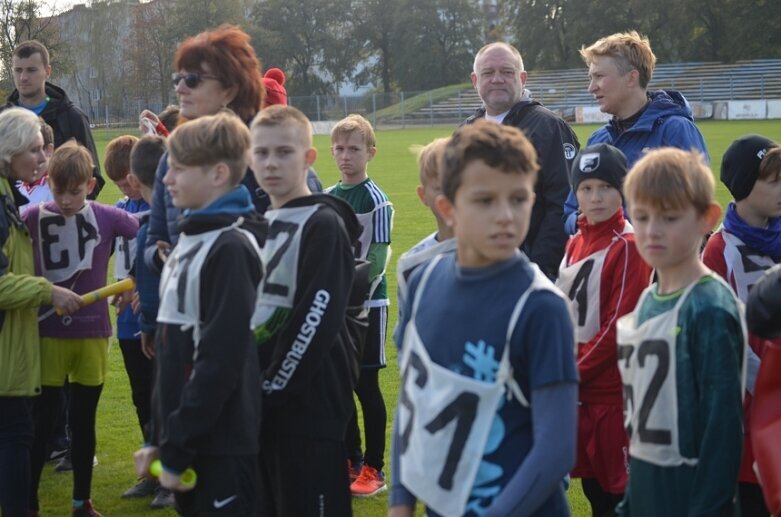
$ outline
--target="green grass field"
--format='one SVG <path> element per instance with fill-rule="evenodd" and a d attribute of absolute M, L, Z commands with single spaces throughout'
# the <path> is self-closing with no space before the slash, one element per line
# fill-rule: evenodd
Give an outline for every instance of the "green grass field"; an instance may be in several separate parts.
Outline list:
<path fill-rule="evenodd" d="M 129 385 L 116 340 L 112 340 L 110 355 L 110 372 L 98 410 L 97 453 L 99 464 L 94 470 L 92 497 L 97 509 L 108 516 L 174 515 L 173 510 L 148 510 L 148 500 L 123 500 L 118 496 L 136 480 L 132 467 L 132 454 L 142 441 L 130 395 Z M 393 232 L 393 253 L 388 272 L 391 306 L 389 328 L 395 327 L 395 265 L 397 257 L 435 229 L 434 219 L 417 199 L 415 188 L 418 183 L 415 156 L 408 150 L 412 144 L 426 144 L 434 138 L 448 135 L 453 128 L 442 127 L 383 131 L 378 133 L 378 152 L 369 169 L 370 174 L 389 196 L 395 207 L 395 222 Z M 731 141 L 741 135 L 753 132 L 765 135 L 777 141 L 781 140 L 781 121 L 729 122 L 706 121 L 699 123 L 717 171 L 723 152 Z M 46 465 L 40 490 L 42 516 L 69 515 L 71 488 L 71 474 L 55 474 L 52 465 Z M 389 335 L 387 350 L 389 367 L 381 372 L 380 379 L 389 415 L 393 414 L 398 392 L 398 370 L 396 366 L 396 349 Z M 320 154 L 315 166 L 324 185 L 332 185 L 339 176 L 329 152 L 329 139 L 325 136 L 317 136 L 314 142 Z M 371 499 L 354 501 L 354 513 L 358 516 L 377 516 L 386 514 L 387 494 Z M 574 516 L 590 516 L 590 509 L 576 481 L 569 491 Z M 99 200 L 111 205 L 121 197 L 118 189 L 112 184 L 106 186 Z M 101 154 L 109 140 L 124 131 L 96 131 L 97 144 Z M 574 126 L 582 144 L 597 126 Z M 728 191 L 717 181 L 717 198 L 723 206 L 729 201 Z M 389 418 L 386 433 L 390 436 L 391 422 Z M 306 482 L 306 472 L 302 472 L 301 482 Z M 386 463 L 389 463 L 389 450 L 386 450 Z"/>

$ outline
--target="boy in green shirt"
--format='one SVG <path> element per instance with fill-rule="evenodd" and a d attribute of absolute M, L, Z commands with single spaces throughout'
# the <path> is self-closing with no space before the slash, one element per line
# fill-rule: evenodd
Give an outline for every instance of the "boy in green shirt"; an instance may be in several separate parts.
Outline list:
<path fill-rule="evenodd" d="M 361 115 L 350 115 L 335 125 L 331 132 L 332 154 L 341 173 L 341 180 L 327 192 L 344 200 L 353 208 L 363 228 L 355 253 L 356 257 L 370 261 L 370 294 L 366 306 L 369 311 L 369 325 L 361 361 L 361 371 L 355 390 L 362 408 L 366 446 L 365 455 L 362 450 L 356 411 L 348 426 L 346 440 L 352 495 L 360 497 L 369 497 L 387 489 L 383 472 L 385 447 L 386 407 L 379 387 L 378 372 L 386 366 L 385 345 L 389 301 L 385 271 L 390 254 L 393 208 L 386 194 L 367 175 L 367 164 L 376 155 L 376 138 L 370 123 Z"/>
<path fill-rule="evenodd" d="M 623 317 L 617 322 L 619 367 L 624 387 L 625 426 L 629 435 L 630 473 L 624 499 L 617 508 L 618 515 L 648 516 L 732 515 L 742 451 L 742 408 L 746 334 L 738 302 L 729 286 L 702 263 L 699 252 L 702 240 L 718 220 L 721 210 L 714 200 L 714 183 L 711 172 L 697 153 L 668 148 L 651 151 L 634 166 L 625 180 L 624 191 L 636 234 L 637 247 L 644 260 L 655 269 L 659 280 L 643 293 L 634 312 Z"/>

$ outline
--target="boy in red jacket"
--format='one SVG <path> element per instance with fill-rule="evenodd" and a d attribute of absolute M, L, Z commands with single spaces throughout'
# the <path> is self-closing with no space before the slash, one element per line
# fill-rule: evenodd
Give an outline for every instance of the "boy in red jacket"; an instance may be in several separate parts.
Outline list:
<path fill-rule="evenodd" d="M 781 147 L 775 142 L 763 136 L 754 134 L 744 136 L 734 141 L 725 152 L 721 166 L 721 180 L 735 199 L 729 203 L 721 227 L 710 237 L 703 253 L 703 263 L 726 280 L 743 303 L 747 303 L 749 291 L 767 270 L 781 261 Z M 767 515 L 769 511 L 765 505 L 759 483 L 752 467 L 754 460 L 750 434 L 751 424 L 749 417 L 759 361 L 764 352 L 765 340 L 749 333 L 746 392 L 744 400 L 745 434 L 743 456 L 739 478 L 739 494 L 742 515 Z"/>
<path fill-rule="evenodd" d="M 557 285 L 572 302 L 576 321 L 577 363 L 580 378 L 577 459 L 572 476 L 582 478 L 582 487 L 595 516 L 613 515 L 613 509 L 621 501 L 627 480 L 628 468 L 628 442 L 623 426 L 622 385 L 617 365 L 616 320 L 633 310 L 641 293 L 651 278 L 651 269 L 637 253 L 633 229 L 624 216 L 621 188 L 627 169 L 626 157 L 619 149 L 607 144 L 595 144 L 584 149 L 573 163 L 570 180 L 579 204 L 578 231 L 567 243 L 565 256 L 560 268 Z"/>

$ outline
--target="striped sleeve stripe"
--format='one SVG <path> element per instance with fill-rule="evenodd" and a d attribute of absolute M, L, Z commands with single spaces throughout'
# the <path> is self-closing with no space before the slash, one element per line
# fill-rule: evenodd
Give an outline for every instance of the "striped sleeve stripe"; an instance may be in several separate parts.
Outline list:
<path fill-rule="evenodd" d="M 373 242 L 382 243 L 389 243 L 391 235 L 391 206 L 386 206 L 375 211 L 373 217 L 373 223 L 374 229 Z M 386 196 L 372 180 L 366 183 L 366 188 L 372 200 L 374 208 L 389 200 Z"/>

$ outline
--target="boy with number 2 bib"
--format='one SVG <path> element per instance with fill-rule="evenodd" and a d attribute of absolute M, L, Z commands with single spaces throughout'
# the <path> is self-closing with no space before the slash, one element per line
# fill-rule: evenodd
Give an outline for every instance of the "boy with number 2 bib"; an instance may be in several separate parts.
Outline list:
<path fill-rule="evenodd" d="M 517 250 L 528 230 L 538 166 L 533 145 L 516 128 L 480 121 L 458 129 L 445 149 L 441 196 L 437 197 L 437 208 L 456 235 L 456 253 L 440 255 L 413 273 L 409 283 L 409 296 L 395 337 L 400 349 L 402 379 L 392 446 L 393 478 L 390 501 L 390 516 L 413 516 L 416 499 L 424 502 L 430 515 L 513 515 L 523 510 L 526 514 L 552 516 L 570 515 L 562 480 L 573 465 L 575 456 L 577 380 L 573 351 L 573 329 L 565 299 L 541 271 Z"/>
<path fill-rule="evenodd" d="M 307 171 L 316 158 L 310 121 L 298 110 L 289 106 L 274 105 L 263 109 L 252 122 L 252 168 L 259 184 L 271 199 L 271 208 L 265 213 L 269 226 L 261 256 L 266 274 L 258 290 L 256 309 L 253 318 L 261 364 L 261 395 L 263 406 L 259 459 L 260 475 L 259 489 L 260 515 L 269 516 L 317 515 L 342 517 L 351 515 L 345 436 L 352 406 L 354 352 L 342 335 L 347 305 L 355 272 L 352 244 L 360 234 L 360 226 L 350 206 L 344 201 L 325 194 L 313 194 L 307 184 Z"/>

